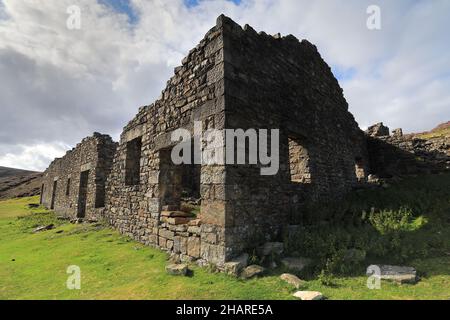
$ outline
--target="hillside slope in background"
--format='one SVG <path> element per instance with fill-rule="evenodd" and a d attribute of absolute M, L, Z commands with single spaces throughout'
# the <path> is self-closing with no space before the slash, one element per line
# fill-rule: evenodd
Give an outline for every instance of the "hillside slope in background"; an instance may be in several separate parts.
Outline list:
<path fill-rule="evenodd" d="M 4 199 L 22 197 L 38 195 L 40 193 L 40 189 L 42 173 L 38 172 L 24 170 L 5 167 L 0 167 L 0 199 Z"/>
<path fill-rule="evenodd" d="M 413 134 L 414 137 L 427 140 L 431 139 L 442 138 L 450 138 L 450 121 L 441 124 L 437 126 L 437 127 L 430 131 L 421 133 Z"/>

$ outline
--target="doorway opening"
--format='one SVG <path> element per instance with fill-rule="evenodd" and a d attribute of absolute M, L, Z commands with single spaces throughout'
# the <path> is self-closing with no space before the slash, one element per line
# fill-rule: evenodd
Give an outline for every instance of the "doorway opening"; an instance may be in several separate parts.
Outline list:
<path fill-rule="evenodd" d="M 79 193 L 78 202 L 77 218 L 84 218 L 86 214 L 87 198 L 88 181 L 89 175 L 89 170 L 81 172 L 80 177 Z"/>
<path fill-rule="evenodd" d="M 55 206 L 56 194 L 57 184 L 57 180 L 55 180 L 53 184 L 52 196 L 51 200 L 51 204 L 50 209 L 53 210 Z"/>

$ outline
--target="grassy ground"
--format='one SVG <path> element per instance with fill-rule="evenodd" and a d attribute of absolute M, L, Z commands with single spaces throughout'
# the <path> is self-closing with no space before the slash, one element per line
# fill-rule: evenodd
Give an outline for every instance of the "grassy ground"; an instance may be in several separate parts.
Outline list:
<path fill-rule="evenodd" d="M 73 225 L 57 221 L 52 213 L 40 208 L 29 209 L 28 204 L 38 202 L 38 197 L 0 201 L 0 299 L 292 299 L 293 288 L 278 279 L 281 269 L 263 278 L 246 281 L 239 280 L 223 274 L 211 273 L 204 269 L 193 267 L 193 277 L 177 277 L 166 275 L 165 270 L 167 255 L 158 250 L 143 246 L 102 225 Z M 336 278 L 332 287 L 322 285 L 318 279 L 307 281 L 304 290 L 319 290 L 329 299 L 450 299 L 450 279 L 449 275 L 450 256 L 425 259 L 412 262 L 422 275 L 421 281 L 415 285 L 399 285 L 383 282 L 381 290 L 369 290 L 366 286 L 366 276 Z M 70 290 L 66 289 L 67 269 L 71 264 L 81 267 L 81 290 Z M 55 222 L 56 228 L 52 230 L 35 234 L 31 232 L 36 226 Z"/>

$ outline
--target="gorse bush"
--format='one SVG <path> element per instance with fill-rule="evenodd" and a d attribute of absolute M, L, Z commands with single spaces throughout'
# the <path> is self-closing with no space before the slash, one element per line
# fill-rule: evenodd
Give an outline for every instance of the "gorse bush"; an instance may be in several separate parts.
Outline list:
<path fill-rule="evenodd" d="M 299 225 L 298 231 L 285 236 L 286 251 L 293 254 L 315 258 L 316 272 L 322 274 L 322 278 L 326 279 L 325 275 L 363 273 L 368 263 L 404 263 L 411 259 L 433 255 L 438 256 L 450 251 L 450 174 L 445 174 L 410 178 L 393 185 L 387 189 L 379 189 L 355 191 L 342 201 L 323 204 L 308 204 L 298 217 Z"/>
<path fill-rule="evenodd" d="M 402 207 L 397 210 L 382 210 L 378 212 L 371 212 L 369 218 L 371 225 L 382 234 L 386 234 L 391 232 L 404 231 L 412 231 L 416 230 L 420 228 L 426 223 L 426 219 L 422 216 L 421 216 L 413 220 L 413 213 L 411 209 L 406 207 Z"/>

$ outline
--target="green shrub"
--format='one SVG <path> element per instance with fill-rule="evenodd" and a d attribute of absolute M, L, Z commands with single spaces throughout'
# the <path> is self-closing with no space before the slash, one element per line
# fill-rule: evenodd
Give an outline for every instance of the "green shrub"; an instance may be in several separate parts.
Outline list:
<path fill-rule="evenodd" d="M 449 217 L 450 207 L 450 174 L 432 175 L 406 179 L 386 189 L 363 190 L 351 193 L 347 198 L 339 202 L 307 204 L 296 219 L 300 222 L 300 230 L 284 238 L 287 252 L 296 252 L 303 256 L 314 258 L 317 262 L 315 270 L 323 278 L 327 274 L 347 274 L 363 272 L 368 263 L 404 263 L 413 258 L 426 257 L 432 254 L 439 255 L 449 251 L 450 239 Z"/>

